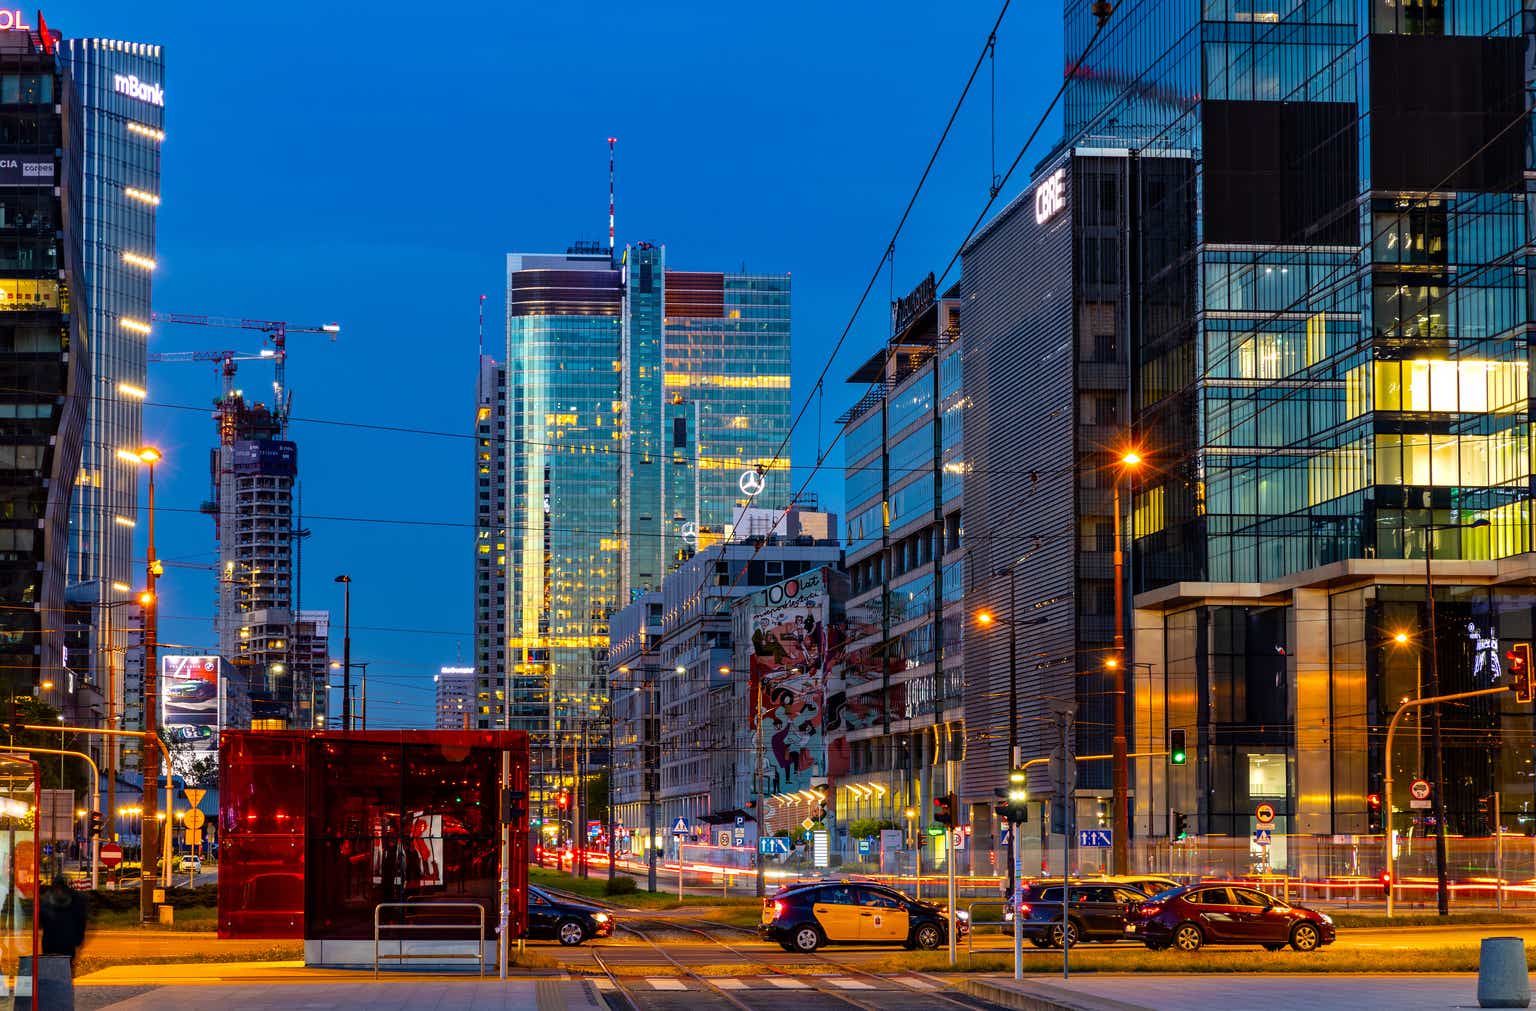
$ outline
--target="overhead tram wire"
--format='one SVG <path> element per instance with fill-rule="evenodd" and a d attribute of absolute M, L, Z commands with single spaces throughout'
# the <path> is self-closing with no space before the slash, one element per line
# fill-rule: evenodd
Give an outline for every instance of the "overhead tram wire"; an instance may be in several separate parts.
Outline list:
<path fill-rule="evenodd" d="M 1008 171 L 995 189 L 989 188 L 989 196 L 978 219 L 978 225 L 973 225 L 971 230 L 957 247 L 950 261 L 950 267 L 957 261 L 974 231 L 996 200 L 1002 189 L 1013 172 L 1048 121 L 1056 106 L 1065 94 L 1068 84 L 1073 80 L 1101 37 L 1110 20 L 1110 16 L 1106 15 L 1099 22 L 1082 52 L 1064 77 L 1061 85 L 1043 111 L 1013 161 Z M 884 265 L 894 246 L 895 235 L 892 240 L 855 307 L 853 313 L 838 340 L 832 349 L 817 381 L 819 383 L 825 379 L 839 350 L 847 338 L 859 314 L 879 276 L 880 268 Z M 793 494 L 778 515 L 781 521 L 793 508 L 794 502 L 800 499 L 808 488 L 810 483 L 830 455 L 832 450 L 846 431 L 846 427 L 836 433 L 825 451 L 819 457 L 799 489 Z M 760 541 L 753 549 L 746 562 L 739 567 L 727 590 L 734 589 L 762 549 L 764 541 Z M 995 28 L 993 35 L 989 35 L 989 40 L 971 75 L 972 82 L 984 59 L 995 35 Z M 702 596 L 705 590 L 710 584 L 710 577 L 705 577 L 700 583 L 692 596 L 697 597 Z M 774 463 L 778 460 L 788 442 L 788 433 L 774 457 Z M 871 393 L 881 382 L 871 382 L 869 389 Z M 1118 14 L 1118 7 L 1111 13 Z M 906 212 L 901 219 L 905 223 Z M 910 202 L 907 210 L 909 214 L 911 207 Z M 932 468 L 919 468 L 926 471 Z M 1140 0 L 1135 0 L 1139 7 Z M 927 177 L 926 170 L 923 179 Z M 949 267 L 944 272 L 948 273 Z"/>

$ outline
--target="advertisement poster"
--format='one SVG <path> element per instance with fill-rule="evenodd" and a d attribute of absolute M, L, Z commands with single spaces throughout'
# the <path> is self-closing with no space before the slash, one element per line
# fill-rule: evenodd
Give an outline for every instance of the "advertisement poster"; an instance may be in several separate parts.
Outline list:
<path fill-rule="evenodd" d="M 781 581 L 751 595 L 749 621 L 752 646 L 750 661 L 750 696 L 756 701 L 751 711 L 755 722 L 761 720 L 773 790 L 785 792 L 809 788 L 814 777 L 826 775 L 826 739 L 841 719 L 840 697 L 829 719 L 828 671 L 835 637 L 830 626 L 830 598 L 824 572 L 817 570 Z"/>
<path fill-rule="evenodd" d="M 216 750 L 222 721 L 220 682 L 220 659 L 215 656 L 163 656 L 161 660 L 161 723 L 173 744 L 180 743 L 197 752 L 210 752 Z"/>

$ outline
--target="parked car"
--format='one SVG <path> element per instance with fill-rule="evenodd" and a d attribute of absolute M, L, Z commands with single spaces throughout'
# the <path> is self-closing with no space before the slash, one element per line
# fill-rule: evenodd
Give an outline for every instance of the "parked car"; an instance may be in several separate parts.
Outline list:
<path fill-rule="evenodd" d="M 1073 885 L 1124 885 L 1150 896 L 1178 887 L 1180 883 L 1168 877 L 1153 875 L 1126 875 L 1122 876 L 1099 875 L 1070 878 Z M 1024 884 L 1021 901 L 1031 903 L 1040 899 L 1042 889 L 1053 885 L 1060 886 L 1061 879 L 1042 879 L 1029 880 Z M 1012 921 L 1012 910 L 1004 909 L 1004 921 Z M 1059 893 L 1050 900 L 1059 904 L 1060 898 Z"/>
<path fill-rule="evenodd" d="M 200 873 L 202 868 L 202 863 L 201 858 L 194 854 L 188 854 L 181 857 L 178 864 L 178 871 L 181 873 Z"/>
<path fill-rule="evenodd" d="M 1292 904 L 1247 885 L 1204 882 L 1171 889 L 1149 898 L 1133 911 L 1130 918 L 1131 931 L 1153 950 L 1172 948 L 1192 952 L 1207 944 L 1254 944 L 1276 952 L 1287 945 L 1298 951 L 1314 951 L 1336 940 L 1335 925 L 1327 914 Z"/>
<path fill-rule="evenodd" d="M 1086 941 L 1111 943 L 1124 939 L 1130 932 L 1127 921 L 1133 910 L 1149 897 L 1147 893 L 1125 884 L 1093 882 L 1070 885 L 1070 902 L 1065 930 L 1062 921 L 1062 885 L 1040 882 L 1026 886 L 1019 910 L 1021 915 L 1020 930 L 1036 947 L 1061 947 L 1064 933 L 1071 945 Z"/>
<path fill-rule="evenodd" d="M 553 939 L 566 946 L 578 945 L 591 938 L 612 936 L 615 924 L 610 914 L 599 908 L 555 897 L 537 887 L 530 886 L 528 890 L 528 936 L 534 939 Z"/>
<path fill-rule="evenodd" d="M 912 899 L 901 892 L 877 883 L 847 880 L 803 884 L 781 888 L 771 899 L 765 899 L 759 933 L 766 940 L 776 941 L 787 951 L 809 953 L 826 944 L 895 944 L 932 951 L 947 942 L 948 909 Z M 956 917 L 958 935 L 968 933 L 968 919 L 962 913 Z"/>

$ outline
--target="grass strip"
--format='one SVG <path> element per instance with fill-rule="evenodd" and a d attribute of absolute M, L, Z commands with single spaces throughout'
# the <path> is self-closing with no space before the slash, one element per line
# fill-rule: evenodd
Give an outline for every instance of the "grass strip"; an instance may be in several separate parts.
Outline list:
<path fill-rule="evenodd" d="M 1447 926 L 1466 925 L 1536 924 L 1536 917 L 1526 913 L 1488 911 L 1484 912 L 1475 911 L 1448 914 L 1445 918 L 1433 913 L 1422 913 L 1396 914 L 1389 920 L 1384 913 L 1329 913 L 1336 925 L 1342 928 Z"/>
<path fill-rule="evenodd" d="M 1327 949 L 1312 953 L 1274 952 L 1248 948 L 1203 950 L 1195 953 L 1139 950 L 1074 950 L 1069 961 L 1073 972 L 1202 974 L 1207 973 L 1308 974 L 1345 973 L 1440 973 L 1477 972 L 1479 948 L 1463 946 L 1405 951 L 1374 949 L 1364 951 Z M 952 969 L 944 952 L 918 952 L 861 963 L 860 967 L 872 973 L 897 973 L 905 971 L 1003 973 L 1012 971 L 1011 953 L 961 955 Z M 1022 959 L 1025 974 L 1060 973 L 1062 961 L 1061 951 L 1028 951 Z M 1536 968 L 1536 950 L 1528 954 L 1528 964 Z"/>

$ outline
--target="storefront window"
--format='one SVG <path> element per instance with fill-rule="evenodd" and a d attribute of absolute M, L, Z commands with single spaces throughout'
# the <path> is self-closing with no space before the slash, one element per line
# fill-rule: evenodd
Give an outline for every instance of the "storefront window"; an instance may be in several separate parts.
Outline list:
<path fill-rule="evenodd" d="M 1251 798 L 1282 798 L 1286 796 L 1286 754 L 1281 753 L 1248 754 L 1248 793 Z"/>

